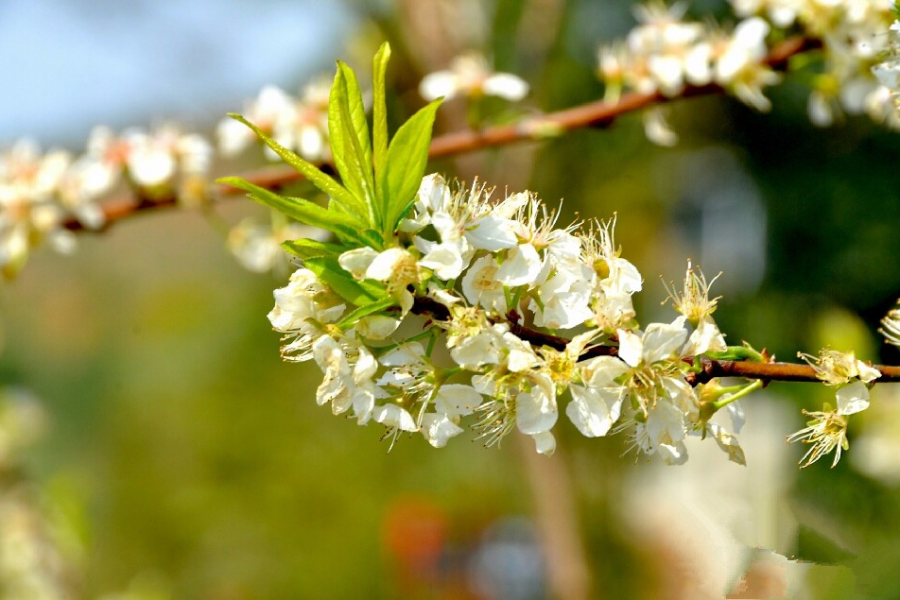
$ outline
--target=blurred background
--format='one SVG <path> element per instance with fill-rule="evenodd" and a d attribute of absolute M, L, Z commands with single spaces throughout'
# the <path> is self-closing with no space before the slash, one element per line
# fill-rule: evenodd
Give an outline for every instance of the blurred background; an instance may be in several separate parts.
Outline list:
<path fill-rule="evenodd" d="M 744 401 L 748 422 L 740 437 L 749 466 L 736 466 L 708 442 L 691 447 L 692 460 L 680 468 L 633 460 L 622 437 L 586 440 L 562 417 L 556 429 L 560 450 L 548 459 L 511 436 L 496 450 L 460 438 L 439 452 L 417 438 L 400 440 L 391 453 L 375 427 L 362 428 L 315 405 L 312 393 L 321 376 L 315 365 L 282 363 L 266 315 L 287 275 L 250 274 L 227 252 L 221 232 L 195 211 L 158 211 L 117 224 L 103 235 L 83 234 L 73 258 L 42 250 L 0 295 L 3 340 L 0 375 L 9 407 L 0 414 L 0 429 L 19 430 L 17 446 L 0 448 L 0 528 L 8 531 L 0 548 L 0 597 L 157 599 L 406 598 L 438 599 L 719 598 L 730 588 L 734 597 L 897 598 L 900 589 L 900 390 L 876 386 L 872 407 L 851 425 L 849 458 L 830 470 L 826 461 L 799 472 L 803 448 L 785 446 L 784 436 L 804 426 L 800 408 L 815 410 L 833 398 L 823 386 L 774 384 Z M 769 92 L 775 110 L 762 116 L 724 96 L 676 102 L 672 122 L 681 139 L 672 150 L 653 146 L 644 136 L 640 115 L 625 116 L 608 129 L 576 132 L 562 139 L 487 151 L 433 164 L 435 170 L 513 190 L 532 189 L 552 206 L 564 198 L 563 219 L 618 216 L 617 241 L 646 279 L 636 303 L 642 323 L 674 318 L 662 281 L 680 280 L 689 257 L 710 277 L 722 270 L 712 292 L 723 297 L 715 317 L 733 345 L 745 340 L 786 360 L 828 345 L 876 362 L 898 364 L 900 357 L 876 335 L 877 323 L 900 295 L 900 190 L 895 176 L 900 139 L 862 117 L 822 130 L 808 124 L 805 86 L 791 81 Z M 212 1 L 9 0 L 0 5 L 0 56 L 6 57 L 0 112 L 0 146 L 24 136 L 79 152 L 93 125 L 148 125 L 173 120 L 209 135 L 225 111 L 236 111 L 267 82 L 295 93 L 340 56 L 366 78 L 377 44 L 389 39 L 395 53 L 388 73 L 392 127 L 424 103 L 415 91 L 422 75 L 446 66 L 462 50 L 477 49 L 492 57 L 497 70 L 521 74 L 533 91 L 520 107 L 492 106 L 496 121 L 572 106 L 604 95 L 595 75 L 597 46 L 624 36 L 634 23 L 632 2 L 576 0 Z M 1 577 L 38 563 L 47 583 L 31 597 L 4 586 Z M 441 109 L 435 133 L 466 127 L 465 102 L 455 99 Z M 266 211 L 235 198 L 216 209 L 228 223 Z M 266 163 L 260 151 L 225 165 L 223 176 Z M 692 2 L 694 16 L 729 14 L 724 1 Z"/>

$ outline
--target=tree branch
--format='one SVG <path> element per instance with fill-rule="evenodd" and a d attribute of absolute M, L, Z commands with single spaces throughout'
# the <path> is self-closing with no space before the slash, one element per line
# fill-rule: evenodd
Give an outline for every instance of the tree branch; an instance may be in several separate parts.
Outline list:
<path fill-rule="evenodd" d="M 544 139 L 549 131 L 558 134 L 582 128 L 608 126 L 620 116 L 654 105 L 679 99 L 723 93 L 724 89 L 717 85 L 687 86 L 679 96 L 667 97 L 658 92 L 649 94 L 632 92 L 621 96 L 616 102 L 596 101 L 513 124 L 486 128 L 479 131 L 458 131 L 436 137 L 431 144 L 429 155 L 432 159 L 471 152 L 495 146 Z M 819 382 L 814 369 L 806 364 L 776 362 L 766 363 L 716 360 L 704 357 L 700 361 L 702 372 L 686 376 L 692 385 L 704 383 L 716 377 L 737 377 L 767 381 Z M 102 208 L 106 218 L 106 227 L 140 212 L 176 206 L 179 199 L 174 196 L 156 199 L 143 198 L 132 194 L 127 194 L 103 204 Z M 821 46 L 818 40 L 795 36 L 774 46 L 764 62 L 773 69 L 783 70 L 792 56 Z M 278 166 L 265 168 L 244 174 L 243 179 L 272 190 L 303 178 L 291 168 Z M 570 340 L 525 327 L 512 320 L 507 320 L 511 332 L 531 344 L 563 350 Z M 417 298 L 413 312 L 430 315 L 437 320 L 450 319 L 446 307 L 428 298 Z M 878 382 L 900 382 L 900 366 L 875 365 L 882 375 Z M 582 360 L 604 355 L 617 355 L 617 348 L 612 346 L 593 346 L 581 355 Z M 217 185 L 212 189 L 215 196 L 235 195 L 243 191 L 226 185 Z M 63 226 L 72 231 L 85 230 L 84 226 L 72 217 Z"/>
<path fill-rule="evenodd" d="M 658 92 L 649 94 L 632 92 L 624 95 L 614 102 L 600 100 L 557 112 L 526 119 L 519 123 L 485 128 L 478 131 L 467 130 L 444 134 L 433 139 L 429 153 L 431 159 L 462 154 L 500 145 L 545 139 L 550 131 L 555 135 L 581 128 L 608 126 L 620 116 L 654 105 L 684 98 L 724 93 L 724 89 L 717 85 L 687 86 L 679 96 L 667 97 Z M 100 206 L 106 217 L 105 229 L 119 221 L 143 211 L 174 207 L 179 203 L 176 196 L 154 199 L 142 198 L 134 194 L 125 194 Z M 797 36 L 773 46 L 764 62 L 772 68 L 783 70 L 791 57 L 821 45 L 819 41 Z M 265 168 L 244 174 L 243 178 L 262 187 L 274 189 L 301 179 L 301 175 L 289 167 L 278 166 Z M 215 197 L 243 194 L 241 190 L 225 185 L 215 185 L 210 194 Z M 85 231 L 85 227 L 73 217 L 69 217 L 62 226 L 72 231 Z"/>
<path fill-rule="evenodd" d="M 810 365 L 799 363 L 775 362 L 763 363 L 744 361 L 717 360 L 706 357 L 700 357 L 701 372 L 687 374 L 686 379 L 692 386 L 708 382 L 716 377 L 736 377 L 761 380 L 765 382 L 777 381 L 796 382 L 822 382 L 816 377 L 816 372 Z M 505 322 L 509 325 L 511 333 L 535 346 L 545 346 L 561 351 L 565 349 L 570 340 L 526 327 L 517 323 L 515 317 L 510 315 Z M 412 312 L 431 316 L 435 320 L 445 321 L 450 319 L 449 310 L 443 305 L 431 299 L 419 297 L 415 301 Z M 599 356 L 616 356 L 618 352 L 617 346 L 598 345 L 587 348 L 580 356 L 580 360 L 585 360 Z M 891 383 L 900 382 L 900 366 L 873 365 L 883 375 L 874 381 Z M 693 357 L 686 357 L 685 360 L 692 361 Z"/>

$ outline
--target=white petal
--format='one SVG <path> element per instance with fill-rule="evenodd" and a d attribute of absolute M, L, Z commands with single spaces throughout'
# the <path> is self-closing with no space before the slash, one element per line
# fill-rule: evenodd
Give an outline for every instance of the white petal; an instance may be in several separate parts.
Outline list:
<path fill-rule="evenodd" d="M 865 383 L 869 383 L 877 378 L 881 377 L 881 372 L 873 367 L 872 367 L 861 361 L 856 361 L 857 370 L 859 379 Z"/>
<path fill-rule="evenodd" d="M 685 343 L 687 336 L 687 332 L 683 324 L 683 316 L 671 324 L 653 323 L 647 327 L 643 336 L 643 358 L 646 363 L 654 363 L 669 357 L 680 350 Z"/>
<path fill-rule="evenodd" d="M 459 251 L 459 246 L 455 244 L 437 244 L 423 258 L 419 260 L 419 265 L 433 270 L 435 275 L 441 280 L 446 281 L 457 278 L 462 271 L 464 265 L 462 256 Z"/>
<path fill-rule="evenodd" d="M 375 397 L 371 390 L 363 388 L 358 388 L 354 393 L 352 397 L 352 406 L 354 414 L 357 418 L 358 425 L 365 425 L 370 420 L 372 411 L 374 407 Z"/>
<path fill-rule="evenodd" d="M 389 427 L 395 427 L 404 431 L 413 432 L 418 430 L 414 420 L 408 411 L 395 404 L 389 404 L 375 407 L 372 412 L 373 419 L 377 422 Z"/>
<path fill-rule="evenodd" d="M 495 334 L 488 332 L 483 332 L 465 339 L 450 350 L 451 358 L 460 366 L 466 369 L 475 369 L 485 364 L 498 364 L 501 358 L 500 351 L 500 340 Z"/>
<path fill-rule="evenodd" d="M 428 297 L 449 308 L 455 304 L 459 303 L 462 299 L 452 293 L 441 288 L 433 282 L 429 282 L 427 293 Z"/>
<path fill-rule="evenodd" d="M 598 437 L 605 436 L 620 416 L 622 396 L 596 389 L 588 388 L 573 384 L 569 386 L 573 399 L 566 407 L 566 414 L 581 433 L 587 437 Z"/>
<path fill-rule="evenodd" d="M 237 155 L 254 141 L 255 135 L 252 131 L 241 123 L 230 118 L 221 121 L 217 126 L 216 135 L 218 139 L 220 150 L 225 157 L 229 157 Z"/>
<path fill-rule="evenodd" d="M 469 415 L 482 403 L 483 398 L 471 385 L 457 384 L 444 384 L 439 390 L 435 402 L 435 406 L 436 410 L 452 418 Z"/>
<path fill-rule="evenodd" d="M 300 129 L 298 143 L 298 153 L 305 158 L 309 160 L 316 160 L 322 157 L 325 149 L 325 140 L 322 132 L 318 127 L 312 126 L 305 126 Z"/>
<path fill-rule="evenodd" d="M 729 460 L 741 465 L 746 466 L 745 454 L 740 446 L 736 437 L 727 431 L 721 425 L 711 422 L 707 424 L 707 428 L 721 449 L 728 454 Z"/>
<path fill-rule="evenodd" d="M 672 147 L 677 145 L 679 138 L 677 134 L 671 127 L 666 119 L 666 115 L 662 107 L 654 107 L 644 111 L 643 116 L 643 121 L 646 137 L 655 144 L 664 147 Z"/>
<path fill-rule="evenodd" d="M 426 210 L 432 213 L 437 212 L 449 202 L 451 197 L 450 190 L 442 176 L 439 174 L 435 173 L 423 177 L 417 195 L 418 200 Z"/>
<path fill-rule="evenodd" d="M 724 338 L 717 326 L 710 316 L 706 316 L 701 319 L 697 327 L 692 333 L 688 341 L 688 346 L 685 350 L 685 354 L 694 355 L 703 354 L 710 351 L 723 351 L 727 349 Z"/>
<path fill-rule="evenodd" d="M 548 431 L 532 435 L 532 437 L 535 442 L 537 452 L 544 455 L 549 456 L 555 452 L 556 446 L 555 436 Z"/>
<path fill-rule="evenodd" d="M 516 399 L 516 417 L 519 430 L 523 433 L 531 435 L 549 431 L 557 421 L 558 415 L 557 404 L 554 396 L 549 394 L 539 386 L 534 386 L 530 392 L 520 393 Z"/>
<path fill-rule="evenodd" d="M 533 300 L 529 307 L 535 314 L 533 323 L 539 327 L 545 327 L 553 329 L 570 329 L 582 324 L 588 319 L 594 316 L 593 310 L 589 307 L 587 298 L 580 298 L 574 295 L 564 296 L 558 295 L 544 302 L 543 311 Z"/>
<path fill-rule="evenodd" d="M 650 411 L 646 422 L 647 433 L 653 445 L 675 443 L 683 439 L 685 435 L 684 426 L 684 414 L 679 408 L 668 402 L 657 402 L 655 408 Z"/>
<path fill-rule="evenodd" d="M 533 283 L 541 270 L 543 263 L 537 251 L 532 244 L 528 243 L 512 249 L 506 259 L 500 266 L 497 272 L 497 280 L 506 285 L 512 287 Z"/>
<path fill-rule="evenodd" d="M 641 336 L 631 332 L 620 329 L 617 332 L 619 342 L 618 357 L 631 367 L 636 367 L 641 363 L 643 352 L 643 340 Z"/>
<path fill-rule="evenodd" d="M 746 421 L 746 417 L 743 408 L 739 401 L 735 401 L 728 404 L 727 408 L 732 424 L 732 428 L 736 434 L 740 432 Z"/>
<path fill-rule="evenodd" d="M 836 396 L 839 414 L 846 415 L 854 414 L 863 411 L 869 407 L 869 392 L 866 384 L 861 381 L 856 381 L 848 385 L 842 387 L 837 391 Z"/>
<path fill-rule="evenodd" d="M 529 342 L 523 340 L 512 333 L 507 332 L 502 335 L 502 339 L 503 348 L 507 351 L 506 364 L 507 368 L 513 372 L 522 372 L 528 370 L 537 365 L 538 360 Z"/>
<path fill-rule="evenodd" d="M 621 345 L 620 348 L 620 358 L 609 356 L 602 356 L 591 359 L 580 364 L 581 373 L 582 379 L 587 386 L 595 388 L 607 387 L 614 384 L 614 380 L 629 371 L 629 366 L 621 359 Z M 639 350 L 636 355 L 639 359 L 640 354 Z"/>
<path fill-rule="evenodd" d="M 607 259 L 610 269 L 610 276 L 600 282 L 601 289 L 607 294 L 617 295 L 618 294 L 632 294 L 642 290 L 642 278 L 639 271 L 634 265 L 625 259 L 619 258 Z"/>
<path fill-rule="evenodd" d="M 872 72 L 885 87 L 895 91 L 900 90 L 900 62 L 896 61 L 892 61 L 878 64 L 872 67 Z"/>
<path fill-rule="evenodd" d="M 145 186 L 159 185 L 168 181 L 174 176 L 177 166 L 174 158 L 169 152 L 147 149 L 133 151 L 128 160 L 129 172 L 136 183 Z"/>
<path fill-rule="evenodd" d="M 473 248 L 487 250 L 493 252 L 514 247 L 518 244 L 514 231 L 514 223 L 509 220 L 488 215 L 478 219 L 465 233 L 466 238 Z"/>
<path fill-rule="evenodd" d="M 739 23 L 735 29 L 733 35 L 733 42 L 741 47 L 752 49 L 757 47 L 764 43 L 766 37 L 770 31 L 770 27 L 766 21 L 759 17 L 754 17 L 744 20 Z"/>
<path fill-rule="evenodd" d="M 381 281 L 389 281 L 394 277 L 399 266 L 408 261 L 415 260 L 407 249 L 395 247 L 390 248 L 378 254 L 369 265 L 366 271 L 366 278 Z"/>
<path fill-rule="evenodd" d="M 485 256 L 475 261 L 469 268 L 463 278 L 462 283 L 463 292 L 467 300 L 473 305 L 477 304 L 504 314 L 506 313 L 506 304 L 504 291 L 496 276 L 499 267 L 492 256 Z"/>
<path fill-rule="evenodd" d="M 66 230 L 58 230 L 52 231 L 47 235 L 47 241 L 54 250 L 62 254 L 68 255 L 73 253 L 77 246 L 77 241 L 73 232 Z"/>
<path fill-rule="evenodd" d="M 453 437 L 463 432 L 463 429 L 443 415 L 435 413 L 428 413 L 423 416 L 422 423 L 422 433 L 425 438 L 433 447 L 438 448 L 445 447 L 449 438 Z"/>
<path fill-rule="evenodd" d="M 378 363 L 370 351 L 365 347 L 359 348 L 359 354 L 353 370 L 353 380 L 356 385 L 360 385 L 372 378 L 378 368 Z"/>
<path fill-rule="evenodd" d="M 834 112 L 827 98 L 819 92 L 813 91 L 808 98 L 808 105 L 807 109 L 810 120 L 813 124 L 819 127 L 828 127 L 832 125 L 834 121 Z"/>
<path fill-rule="evenodd" d="M 686 463 L 688 456 L 686 448 L 682 442 L 678 442 L 674 444 L 661 444 L 656 447 L 656 451 L 660 456 L 665 464 L 672 466 Z"/>
<path fill-rule="evenodd" d="M 332 338 L 326 335 L 319 338 L 313 345 L 313 352 L 315 361 L 322 371 L 327 373 L 328 371 L 336 368 L 343 374 L 349 374 L 349 365 L 345 365 L 344 354 L 339 344 Z"/>
<path fill-rule="evenodd" d="M 687 54 L 684 65 L 686 77 L 691 84 L 701 86 L 710 83 L 712 76 L 712 71 L 710 66 L 711 56 L 711 46 L 707 43 L 700 43 L 692 48 Z"/>
<path fill-rule="evenodd" d="M 667 377 L 662 377 L 662 385 L 672 405 L 676 407 L 684 413 L 694 413 L 697 409 L 698 401 L 695 395 L 695 391 L 683 378 Z"/>
<path fill-rule="evenodd" d="M 529 88 L 528 84 L 523 80 L 517 76 L 505 73 L 496 73 L 486 79 L 483 85 L 483 92 L 488 95 L 498 96 L 511 101 L 517 101 L 522 99 L 528 94 Z"/>
<path fill-rule="evenodd" d="M 647 62 L 648 67 L 652 75 L 659 85 L 663 94 L 668 96 L 672 96 L 680 93 L 684 85 L 684 76 L 682 63 L 681 59 L 675 56 L 657 55 L 652 55 Z"/>
<path fill-rule="evenodd" d="M 355 279 L 360 280 L 365 278 L 367 269 L 378 255 L 378 252 L 368 246 L 347 251 L 340 255 L 338 261 L 341 267 L 352 275 Z"/>
<path fill-rule="evenodd" d="M 390 351 L 380 358 L 379 362 L 385 366 L 391 367 L 423 364 L 422 358 L 425 354 L 425 348 L 418 342 L 411 342 L 402 345 Z"/>
<path fill-rule="evenodd" d="M 420 83 L 419 90 L 420 95 L 425 99 L 430 101 L 443 96 L 448 99 L 454 96 L 458 90 L 458 78 L 452 71 L 439 71 L 425 76 Z"/>
<path fill-rule="evenodd" d="M 361 318 L 356 324 L 355 328 L 360 335 L 371 340 L 384 340 L 396 331 L 400 324 L 400 320 L 383 315 L 369 315 Z"/>

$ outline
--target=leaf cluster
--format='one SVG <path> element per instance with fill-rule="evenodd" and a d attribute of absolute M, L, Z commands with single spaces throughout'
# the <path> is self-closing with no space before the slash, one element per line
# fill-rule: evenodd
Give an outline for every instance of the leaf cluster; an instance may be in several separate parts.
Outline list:
<path fill-rule="evenodd" d="M 302 223 L 333 232 L 336 242 L 326 243 L 305 239 L 284 242 L 283 248 L 302 259 L 305 265 L 346 300 L 361 308 L 385 300 L 384 287 L 374 282 L 358 282 L 338 265 L 338 256 L 347 250 L 367 246 L 379 251 L 397 245 L 397 227 L 414 205 L 418 189 L 426 168 L 434 118 L 441 99 L 435 100 L 418 111 L 398 129 L 392 140 L 388 137 L 385 75 L 391 48 L 385 42 L 373 59 L 373 103 L 371 133 L 362 94 L 354 70 L 339 60 L 329 98 L 328 126 L 333 162 L 340 181 L 275 141 L 257 126 L 238 114 L 228 115 L 252 129 L 261 141 L 329 198 L 327 208 L 302 198 L 283 196 L 238 177 L 222 178 L 219 182 L 246 191 L 252 200 L 270 207 Z"/>

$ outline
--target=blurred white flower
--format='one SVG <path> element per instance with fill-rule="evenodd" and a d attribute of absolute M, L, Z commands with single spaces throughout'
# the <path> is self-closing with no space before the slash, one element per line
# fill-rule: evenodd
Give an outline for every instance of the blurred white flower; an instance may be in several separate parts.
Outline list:
<path fill-rule="evenodd" d="M 328 232 L 297 223 L 287 223 L 280 226 L 276 226 L 259 223 L 251 219 L 245 219 L 229 231 L 227 242 L 227 246 L 242 266 L 251 271 L 260 273 L 270 271 L 278 265 L 283 264 L 286 253 L 280 246 L 283 241 L 302 238 L 323 241 L 328 238 Z"/>
<path fill-rule="evenodd" d="M 522 100 L 529 91 L 528 83 L 514 74 L 493 72 L 483 56 L 474 52 L 461 55 L 454 59 L 449 70 L 439 71 L 426 75 L 420 83 L 419 90 L 422 97 L 429 101 L 440 97 L 451 98 L 458 95 L 473 97 L 485 95 L 496 96 L 512 101 Z"/>
<path fill-rule="evenodd" d="M 263 131 L 273 135 L 276 124 L 285 120 L 285 116 L 293 111 L 294 105 L 293 101 L 289 95 L 281 89 L 275 86 L 264 86 L 256 98 L 245 106 L 242 114 Z M 222 120 L 217 126 L 217 136 L 220 153 L 227 157 L 237 155 L 256 141 L 256 136 L 253 131 L 241 123 L 232 119 L 228 118 Z"/>

